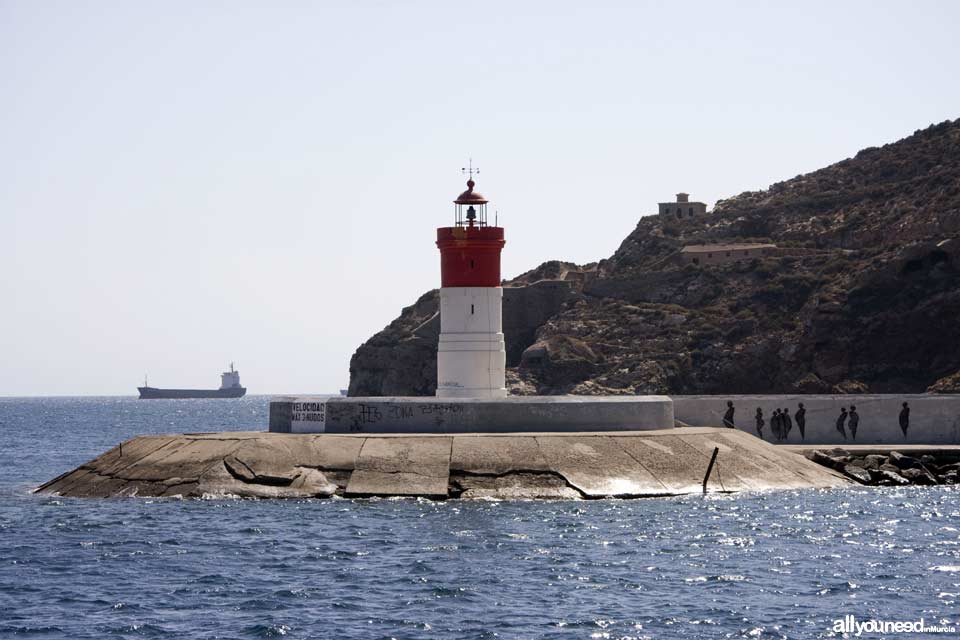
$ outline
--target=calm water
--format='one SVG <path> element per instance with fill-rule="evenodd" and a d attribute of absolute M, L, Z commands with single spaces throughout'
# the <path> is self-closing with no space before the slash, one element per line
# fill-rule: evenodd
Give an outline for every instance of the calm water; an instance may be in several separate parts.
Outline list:
<path fill-rule="evenodd" d="M 778 493 L 730 497 L 581 502 L 433 502 L 412 500 L 242 501 L 191 501 L 147 499 L 83 500 L 32 496 L 29 489 L 137 433 L 261 429 L 266 423 L 266 397 L 239 400 L 138 401 L 131 398 L 0 399 L 0 636 L 94 638 L 496 638 L 833 637 L 832 621 L 850 613 L 859 619 L 955 621 L 960 615 L 960 492 L 952 489 L 894 489 Z"/>

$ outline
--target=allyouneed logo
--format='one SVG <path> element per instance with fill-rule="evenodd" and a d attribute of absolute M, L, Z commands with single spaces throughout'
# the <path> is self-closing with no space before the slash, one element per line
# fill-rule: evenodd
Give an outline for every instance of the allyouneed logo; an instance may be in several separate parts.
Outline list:
<path fill-rule="evenodd" d="M 887 621 L 869 620 L 862 622 L 858 622 L 854 615 L 847 615 L 842 619 L 834 620 L 832 630 L 837 633 L 847 633 L 858 637 L 865 633 L 956 633 L 956 627 L 943 625 L 926 625 L 923 618 L 916 621 Z"/>

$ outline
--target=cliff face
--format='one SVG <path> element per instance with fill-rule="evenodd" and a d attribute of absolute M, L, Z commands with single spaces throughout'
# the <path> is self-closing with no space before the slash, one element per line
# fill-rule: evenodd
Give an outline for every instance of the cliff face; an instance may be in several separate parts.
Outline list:
<path fill-rule="evenodd" d="M 814 172 L 718 202 L 715 211 L 698 220 L 668 221 L 646 216 L 609 259 L 584 267 L 558 262 L 548 263 L 514 280 L 515 294 L 505 293 L 504 311 L 508 353 L 508 383 L 514 393 L 675 393 L 874 392 L 956 392 L 960 371 L 960 120 L 934 125 L 896 143 L 863 150 L 854 157 Z M 438 325 L 428 323 L 437 306 L 436 292 L 430 292 L 357 350 L 351 362 L 351 395 L 432 394 L 435 387 L 435 353 Z M 726 265 L 682 265 L 675 257 L 684 244 L 771 241 L 791 254 Z M 545 278 L 568 292 L 531 306 L 532 292 L 545 290 Z"/>

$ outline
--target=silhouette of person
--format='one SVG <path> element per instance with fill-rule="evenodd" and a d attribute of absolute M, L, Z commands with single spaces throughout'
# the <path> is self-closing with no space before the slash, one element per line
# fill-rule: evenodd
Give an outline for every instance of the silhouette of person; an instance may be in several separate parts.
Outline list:
<path fill-rule="evenodd" d="M 909 426 L 909 422 L 910 408 L 907 402 L 903 402 L 901 411 L 899 415 L 899 423 L 904 436 L 906 438 Z"/>
<path fill-rule="evenodd" d="M 783 424 L 780 409 L 775 409 L 773 414 L 771 418 L 771 428 L 773 432 L 774 436 L 777 441 L 782 440 L 782 430 Z"/>
<path fill-rule="evenodd" d="M 781 410 L 781 419 L 783 424 L 784 440 L 787 440 L 790 432 L 792 429 L 792 421 L 788 410 L 785 408 Z"/>
<path fill-rule="evenodd" d="M 798 409 L 795 414 L 794 418 L 798 427 L 801 437 L 802 442 L 805 437 L 805 416 L 806 410 L 802 402 L 798 404 Z"/>
<path fill-rule="evenodd" d="M 727 409 L 724 415 L 723 420 L 724 426 L 728 428 L 735 428 L 734 417 L 735 409 L 732 401 L 727 401 Z"/>
<path fill-rule="evenodd" d="M 763 416 L 762 409 L 758 407 L 756 411 L 755 422 L 756 420 L 756 430 L 759 437 L 763 440 L 763 429 L 765 422 Z"/>
<path fill-rule="evenodd" d="M 841 412 L 839 417 L 837 418 L 836 425 L 838 432 L 840 432 L 844 439 L 847 440 L 846 430 L 844 425 L 848 415 L 845 407 L 841 407 Z"/>
<path fill-rule="evenodd" d="M 856 435 L 859 423 L 859 415 L 856 410 L 855 406 L 851 405 L 848 418 L 848 425 L 850 429 L 853 441 L 857 440 L 856 439 Z"/>

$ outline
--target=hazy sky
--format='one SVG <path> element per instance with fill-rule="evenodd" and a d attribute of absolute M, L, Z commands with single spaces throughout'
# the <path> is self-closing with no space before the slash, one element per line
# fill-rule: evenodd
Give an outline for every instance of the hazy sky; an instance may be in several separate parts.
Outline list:
<path fill-rule="evenodd" d="M 250 393 L 327 392 L 347 386 L 350 354 L 440 279 L 434 228 L 452 222 L 452 200 L 464 187 L 460 169 L 471 155 L 481 170 L 477 185 L 505 227 L 504 276 L 511 277 L 552 258 L 588 263 L 609 256 L 641 217 L 681 189 L 708 203 L 814 169 L 960 114 L 960 2 L 939 2 L 622 2 L 61 2 L 0 0 L 0 395 L 132 394 L 146 372 L 154 386 L 215 387 L 221 370 L 233 359 Z"/>

